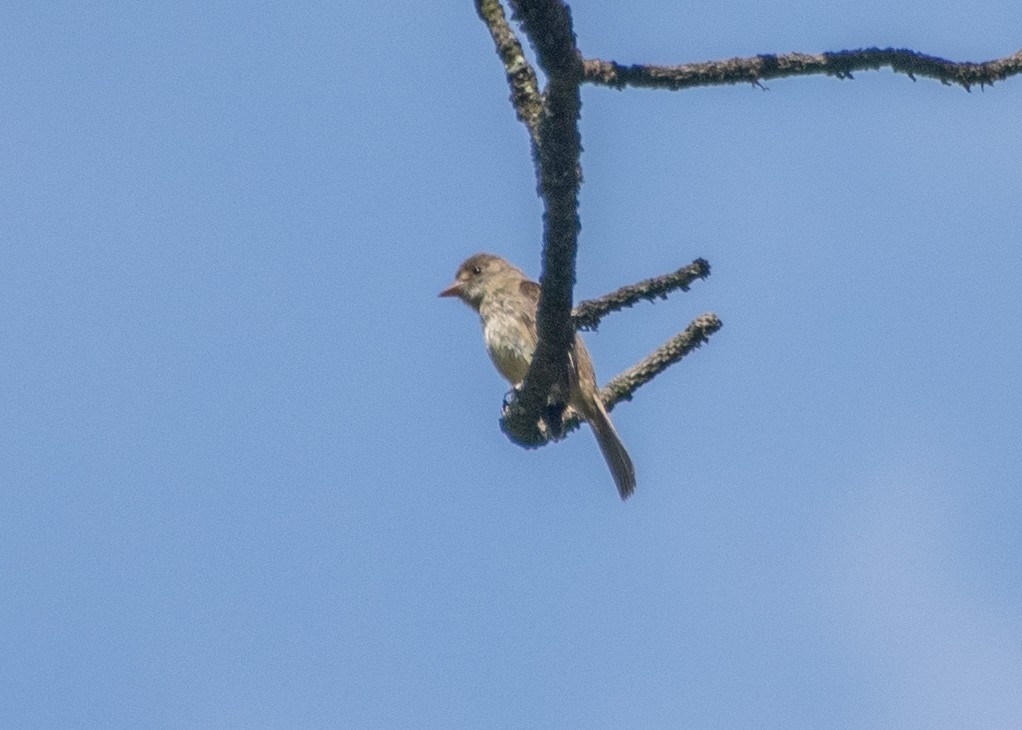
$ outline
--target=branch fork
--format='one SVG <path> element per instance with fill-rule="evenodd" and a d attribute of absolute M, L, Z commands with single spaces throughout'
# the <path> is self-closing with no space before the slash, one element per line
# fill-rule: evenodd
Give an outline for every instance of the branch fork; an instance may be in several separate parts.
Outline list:
<path fill-rule="evenodd" d="M 583 302 L 572 312 L 572 295 L 579 228 L 578 191 L 581 183 L 579 119 L 581 105 L 580 86 L 584 83 L 620 89 L 627 87 L 679 90 L 693 87 L 749 83 L 762 89 L 762 81 L 813 74 L 852 80 L 853 72 L 887 67 L 914 80 L 922 76 L 967 89 L 989 86 L 1022 72 L 1022 52 L 983 63 L 958 63 L 906 49 L 872 48 L 812 54 L 770 54 L 674 66 L 624 65 L 611 61 L 584 58 L 577 46 L 570 8 L 561 0 L 506 0 L 516 20 L 531 43 L 548 83 L 543 91 L 515 33 L 508 22 L 500 0 L 474 0 L 477 12 L 488 28 L 504 68 L 515 113 L 528 131 L 540 194 L 544 203 L 544 234 L 540 299 L 537 320 L 539 339 L 530 368 L 521 388 L 505 404 L 500 428 L 515 442 L 530 448 L 551 441 L 551 435 L 578 425 L 577 414 L 549 411 L 554 394 L 565 391 L 569 352 L 576 328 L 594 330 L 603 316 L 646 299 L 651 301 L 709 275 L 709 265 L 701 258 L 671 274 L 641 282 L 590 302 Z M 601 392 L 608 411 L 619 401 L 630 399 L 637 388 L 705 342 L 722 324 L 715 314 L 706 313 L 629 370 L 615 377 Z"/>

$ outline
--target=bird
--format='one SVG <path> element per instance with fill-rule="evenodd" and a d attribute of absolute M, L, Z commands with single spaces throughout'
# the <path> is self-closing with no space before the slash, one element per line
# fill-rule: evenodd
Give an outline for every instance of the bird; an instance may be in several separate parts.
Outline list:
<path fill-rule="evenodd" d="M 488 253 L 478 253 L 469 257 L 458 267 L 454 282 L 437 296 L 459 298 L 480 315 L 486 350 L 499 373 L 516 389 L 526 377 L 538 340 L 537 319 L 540 285 L 529 279 L 523 271 L 500 256 Z M 581 337 L 576 333 L 569 357 L 570 367 L 569 372 L 570 394 L 567 402 L 591 427 L 622 500 L 627 499 L 635 491 L 636 481 L 634 466 L 606 410 L 599 393 L 591 357 Z"/>

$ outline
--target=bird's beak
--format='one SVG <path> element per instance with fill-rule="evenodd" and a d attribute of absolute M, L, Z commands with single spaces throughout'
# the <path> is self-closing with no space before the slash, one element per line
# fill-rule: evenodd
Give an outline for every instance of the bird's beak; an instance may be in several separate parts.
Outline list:
<path fill-rule="evenodd" d="M 456 282 L 449 287 L 438 294 L 438 297 L 460 297 L 462 293 L 462 285 L 460 282 Z"/>

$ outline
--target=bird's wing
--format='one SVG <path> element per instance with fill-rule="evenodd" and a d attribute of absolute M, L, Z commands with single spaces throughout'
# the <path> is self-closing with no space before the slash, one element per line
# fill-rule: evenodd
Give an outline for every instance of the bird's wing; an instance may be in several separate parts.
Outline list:
<path fill-rule="evenodd" d="M 538 306 L 540 295 L 540 285 L 528 279 L 524 279 L 519 284 L 519 290 L 522 296 L 532 304 L 524 315 L 525 324 L 532 337 L 532 343 L 534 348 L 538 337 L 537 320 Z"/>

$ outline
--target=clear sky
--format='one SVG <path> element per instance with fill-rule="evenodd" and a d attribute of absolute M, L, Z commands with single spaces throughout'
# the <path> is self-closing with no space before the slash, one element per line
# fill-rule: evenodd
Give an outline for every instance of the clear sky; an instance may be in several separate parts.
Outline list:
<path fill-rule="evenodd" d="M 973 93 L 885 72 L 859 72 L 853 82 L 817 77 L 676 93 L 584 88 L 579 299 L 707 258 L 714 274 L 689 292 L 610 317 L 587 340 L 604 382 L 708 310 L 725 322 L 712 341 L 613 412 L 637 468 L 638 492 L 622 504 L 588 431 L 537 451 L 523 451 L 500 434 L 497 415 L 506 387 L 486 359 L 476 316 L 459 302 L 435 298 L 469 253 L 498 251 L 538 277 L 542 226 L 528 146 L 487 33 L 468 0 L 455 3 L 6 3 L 0 25 L 0 727 L 1008 728 L 1022 726 L 1022 119 L 1022 77 Z M 1022 48 L 1022 5 L 1016 1 L 807 3 L 747 1 L 719 3 L 575 2 L 576 31 L 585 54 L 626 62 L 680 62 L 777 52 L 897 45 L 958 60 L 987 60 Z"/>

